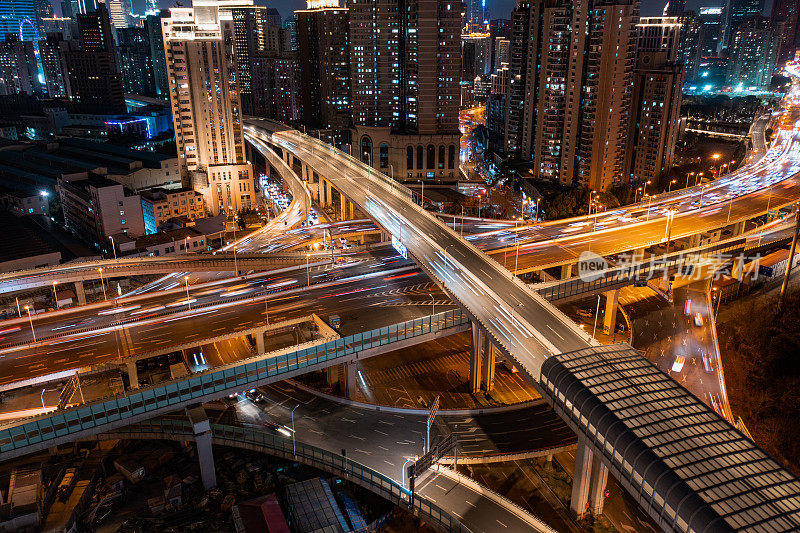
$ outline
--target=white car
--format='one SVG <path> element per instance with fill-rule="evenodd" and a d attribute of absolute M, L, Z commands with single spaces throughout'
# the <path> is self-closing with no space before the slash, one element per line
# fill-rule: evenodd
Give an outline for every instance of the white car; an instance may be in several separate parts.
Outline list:
<path fill-rule="evenodd" d="M 700 312 L 696 312 L 694 316 L 694 322 L 695 326 L 699 327 L 703 327 L 704 323 L 703 318 Z"/>
<path fill-rule="evenodd" d="M 675 361 L 672 366 L 671 370 L 674 372 L 681 372 L 685 362 L 685 357 L 682 355 L 678 355 L 675 360 Z"/>

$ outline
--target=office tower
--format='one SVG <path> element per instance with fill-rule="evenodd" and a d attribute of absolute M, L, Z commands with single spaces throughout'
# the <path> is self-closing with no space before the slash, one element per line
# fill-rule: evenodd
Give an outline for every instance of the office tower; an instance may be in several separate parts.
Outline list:
<path fill-rule="evenodd" d="M 64 59 L 64 52 L 69 49 L 70 41 L 65 39 L 64 35 L 59 32 L 49 32 L 44 39 L 39 41 L 39 52 L 42 65 L 47 94 L 52 98 L 64 98 L 68 96 L 67 89 L 67 83 Z"/>
<path fill-rule="evenodd" d="M 126 28 L 130 25 L 131 10 L 130 3 L 126 0 L 106 0 L 106 4 L 108 9 L 111 22 L 115 29 Z"/>
<path fill-rule="evenodd" d="M 685 81 L 690 82 L 695 81 L 698 76 L 701 57 L 701 25 L 699 17 L 692 11 L 685 11 L 677 17 L 681 26 L 677 54 L 678 61 L 682 62 L 684 66 L 684 77 Z"/>
<path fill-rule="evenodd" d="M 723 48 L 728 48 L 733 34 L 742 22 L 754 16 L 760 16 L 763 8 L 763 0 L 727 0 L 724 10 L 724 25 L 722 45 Z"/>
<path fill-rule="evenodd" d="M 491 49 L 490 70 L 492 73 L 502 66 L 503 63 L 509 63 L 508 54 L 510 50 L 509 40 L 511 33 L 511 24 L 509 19 L 494 19 L 489 22 L 489 32 Z M 498 57 L 505 49 L 505 57 Z"/>
<path fill-rule="evenodd" d="M 236 76 L 234 31 L 231 13 L 222 13 L 216 0 L 194 0 L 192 8 L 171 8 L 169 18 L 164 18 L 162 27 L 174 123 L 179 162 L 184 183 L 205 196 L 207 208 L 215 215 L 223 212 L 230 215 L 255 205 L 255 186 L 252 167 L 245 159 L 239 92 Z"/>
<path fill-rule="evenodd" d="M 42 20 L 54 17 L 54 10 L 49 0 L 31 0 L 33 1 L 36 18 L 36 26 L 40 36 L 45 36 L 45 28 Z"/>
<path fill-rule="evenodd" d="M 145 28 L 130 27 L 117 29 L 117 51 L 119 68 L 125 93 L 147 96 L 156 96 L 156 90 L 154 78 L 149 36 Z"/>
<path fill-rule="evenodd" d="M 282 27 L 282 22 L 281 15 L 277 9 L 273 7 L 274 8 L 266 8 L 265 18 L 267 26 Z"/>
<path fill-rule="evenodd" d="M 624 182 L 625 138 L 627 134 L 635 52 L 635 22 L 638 16 L 637 1 L 597 2 L 593 6 L 562 0 L 521 1 L 512 15 L 511 60 L 510 66 L 512 81 L 509 85 L 505 150 L 514 159 L 532 161 L 534 177 L 557 181 L 564 185 L 586 186 L 599 191 Z"/>
<path fill-rule="evenodd" d="M 477 77 L 491 74 L 491 57 L 490 38 L 489 34 L 481 33 L 472 33 L 467 35 L 462 35 L 461 39 L 462 59 L 462 70 L 461 81 L 470 83 Z"/>
<path fill-rule="evenodd" d="M 50 18 L 42 19 L 42 33 L 43 39 L 47 34 L 54 33 L 58 33 L 62 34 L 64 40 L 78 39 L 79 33 L 77 23 L 71 18 L 66 18 L 52 17 Z"/>
<path fill-rule="evenodd" d="M 157 15 L 159 12 L 158 4 L 158 0 L 145 0 L 145 16 L 153 15 Z"/>
<path fill-rule="evenodd" d="M 61 2 L 62 10 L 62 16 L 76 19 L 79 14 L 86 14 L 97 10 L 99 0 L 64 0 Z"/>
<path fill-rule="evenodd" d="M 26 94 L 31 95 L 39 95 L 42 90 L 38 77 L 38 67 L 34 49 L 34 43 L 29 41 L 20 41 L 18 35 L 14 33 L 5 34 L 5 40 L 0 45 L 0 95 Z"/>
<path fill-rule="evenodd" d="M 253 107 L 253 96 L 251 84 L 252 73 L 251 68 L 252 62 L 256 55 L 266 50 L 266 44 L 267 8 L 253 4 L 252 0 L 236 0 L 238 1 L 221 3 L 220 10 L 229 13 L 233 21 L 234 45 L 236 60 L 236 72 L 242 109 L 245 114 L 251 114 Z"/>
<path fill-rule="evenodd" d="M 488 148 L 490 152 L 498 153 L 503 151 L 503 147 L 505 128 L 506 104 L 507 100 L 506 96 L 508 91 L 510 71 L 508 64 L 504 64 L 493 73 L 490 77 L 490 91 L 486 101 L 486 124 L 488 132 Z"/>
<path fill-rule="evenodd" d="M 664 16 L 668 16 L 672 17 L 681 15 L 685 12 L 686 0 L 669 0 L 666 5 L 664 11 Z"/>
<path fill-rule="evenodd" d="M 126 112 L 122 79 L 117 66 L 116 54 L 108 12 L 105 4 L 101 3 L 95 12 L 78 15 L 78 25 L 80 33 L 80 49 L 70 49 L 63 54 L 66 68 L 68 85 L 67 89 L 70 97 L 78 102 L 82 112 L 118 114 Z"/>
<path fill-rule="evenodd" d="M 483 29 L 485 24 L 488 20 L 486 9 L 486 0 L 463 0 L 462 4 L 463 16 L 464 17 L 463 26 L 467 32 L 479 31 Z"/>
<path fill-rule="evenodd" d="M 344 143 L 349 136 L 351 110 L 350 99 L 350 50 L 348 30 L 349 24 L 347 8 L 338 8 L 338 1 L 324 2 L 309 2 L 309 9 L 295 11 L 299 66 L 302 91 L 302 121 L 309 128 L 331 130 L 337 145 Z"/>
<path fill-rule="evenodd" d="M 701 56 L 714 56 L 718 55 L 721 43 L 723 28 L 723 12 L 722 8 L 714 7 L 701 7 L 699 14 L 700 23 L 701 27 L 700 32 L 701 37 L 700 42 L 701 47 L 700 50 Z"/>
<path fill-rule="evenodd" d="M 295 51 L 287 51 L 281 54 L 270 53 L 254 58 L 252 69 L 253 75 L 254 115 L 279 121 L 287 124 L 301 119 L 300 73 Z"/>
<path fill-rule="evenodd" d="M 22 40 L 27 41 L 37 40 L 39 37 L 38 33 L 37 12 L 36 8 L 37 4 L 34 0 L 2 0 L 0 3 L 0 36 L 12 33 L 16 35 L 22 34 Z"/>
<path fill-rule="evenodd" d="M 636 27 L 637 33 L 636 65 L 634 79 L 625 173 L 630 184 L 634 188 L 647 182 L 657 183 L 660 177 L 672 167 L 679 126 L 683 79 L 682 65 L 678 60 L 680 26 L 679 17 L 641 18 Z"/>
<path fill-rule="evenodd" d="M 778 29 L 778 24 L 782 24 L 779 34 L 779 47 L 777 59 L 778 66 L 782 66 L 788 61 L 794 58 L 796 51 L 800 50 L 800 3 L 796 0 L 775 0 L 773 6 L 770 19 L 773 29 Z"/>
<path fill-rule="evenodd" d="M 780 35 L 772 29 L 768 18 L 759 16 L 749 18 L 740 24 L 731 36 L 730 56 L 728 68 L 727 83 L 735 89 L 763 89 L 769 87 L 775 67 L 780 41 Z"/>
<path fill-rule="evenodd" d="M 402 3 L 394 0 L 379 4 L 371 0 L 352 0 L 349 5 L 350 13 L 351 75 L 354 131 L 353 154 L 375 167 L 400 179 L 458 180 L 457 154 L 460 136 L 458 128 L 460 62 L 460 20 L 461 4 L 458 0 L 437 2 L 425 0 L 408 0 Z"/>
<path fill-rule="evenodd" d="M 296 51 L 297 49 L 296 25 L 294 17 L 289 17 L 283 22 L 283 27 L 288 30 L 291 48 L 291 50 Z"/>
<path fill-rule="evenodd" d="M 149 44 L 155 89 L 156 95 L 163 96 L 167 95 L 168 91 L 168 80 L 161 23 L 162 19 L 168 16 L 168 11 L 164 10 L 160 12 L 151 13 L 146 16 L 144 23 L 144 27 L 147 33 Z"/>

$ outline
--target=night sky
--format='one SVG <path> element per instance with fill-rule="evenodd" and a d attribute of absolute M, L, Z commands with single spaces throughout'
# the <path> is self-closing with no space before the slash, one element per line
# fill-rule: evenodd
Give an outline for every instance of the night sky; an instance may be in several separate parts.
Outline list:
<path fill-rule="evenodd" d="M 257 4 L 276 7 L 284 18 L 290 15 L 294 10 L 305 8 L 306 4 L 305 0 L 255 0 Z M 516 4 L 516 0 L 488 0 L 491 10 L 489 14 L 489 18 L 508 18 L 512 10 Z M 645 16 L 658 16 L 662 14 L 666 0 L 642 0 L 640 15 Z M 725 0 L 687 0 L 687 9 L 696 10 L 701 6 L 708 7 L 721 7 Z M 132 0 L 134 12 L 142 12 L 144 0 Z M 176 6 L 176 0 L 160 0 L 160 5 L 165 8 Z M 769 12 L 773 0 L 766 0 L 765 13 Z M 187 6 L 191 5 L 191 0 L 184 0 L 183 4 Z M 53 4 L 57 4 L 60 0 L 53 0 Z"/>

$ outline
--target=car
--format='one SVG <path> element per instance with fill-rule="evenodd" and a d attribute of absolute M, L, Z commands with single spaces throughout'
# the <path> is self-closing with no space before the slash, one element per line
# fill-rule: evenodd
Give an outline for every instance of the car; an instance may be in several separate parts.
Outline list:
<path fill-rule="evenodd" d="M 246 392 L 244 395 L 254 403 L 259 403 L 266 402 L 266 398 L 261 392 L 254 388 Z"/>
<path fill-rule="evenodd" d="M 678 355 L 675 360 L 675 361 L 672 366 L 671 370 L 674 372 L 681 372 L 685 362 L 685 357 L 682 355 Z"/>
<path fill-rule="evenodd" d="M 590 318 L 593 316 L 593 312 L 589 309 L 585 308 L 579 308 L 577 312 L 578 316 L 585 318 Z"/>
<path fill-rule="evenodd" d="M 704 368 L 707 373 L 709 373 L 713 372 L 713 368 L 710 356 L 708 353 L 703 352 L 701 355 L 703 363 Z"/>
<path fill-rule="evenodd" d="M 694 322 L 695 326 L 699 327 L 703 327 L 704 323 L 703 318 L 700 312 L 696 312 L 694 316 Z"/>

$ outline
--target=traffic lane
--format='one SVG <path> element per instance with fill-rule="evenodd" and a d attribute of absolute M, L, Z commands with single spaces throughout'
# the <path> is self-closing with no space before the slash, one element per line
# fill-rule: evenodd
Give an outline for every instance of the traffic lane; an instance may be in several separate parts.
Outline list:
<path fill-rule="evenodd" d="M 418 493 L 453 515 L 471 531 L 477 532 L 494 533 L 501 531 L 515 532 L 536 531 L 540 530 L 507 508 L 449 477 L 433 471 L 429 471 L 417 481 L 415 488 Z"/>
<path fill-rule="evenodd" d="M 237 302 L 228 307 L 211 311 L 198 310 L 193 316 L 165 317 L 156 323 L 77 338 L 61 340 L 56 345 L 32 347 L 0 356 L 0 385 L 60 371 L 112 362 L 130 356 L 167 348 L 171 345 L 241 331 L 263 324 L 265 320 L 264 299 L 252 302 Z M 387 276 L 379 286 L 368 279 L 345 281 L 339 288 L 339 292 L 331 293 L 329 288 L 312 288 L 308 293 L 289 296 L 273 295 L 266 306 L 270 322 L 302 317 L 314 313 L 324 317 L 334 314 L 361 312 L 361 328 L 371 329 L 396 323 L 398 317 L 417 317 L 429 314 L 430 292 L 439 300 L 446 297 L 418 271 L 402 277 Z M 128 335 L 130 342 L 120 341 L 120 335 Z M 402 308 L 398 303 L 413 304 Z"/>
<path fill-rule="evenodd" d="M 217 283 L 193 287 L 189 285 L 190 304 L 194 306 L 217 303 L 225 299 L 248 295 L 258 296 L 259 291 L 268 290 L 277 291 L 273 294 L 306 287 L 309 280 L 312 286 L 367 275 L 374 275 L 384 268 L 397 270 L 409 267 L 412 263 L 399 257 L 395 252 L 384 249 L 373 255 L 362 257 L 363 262 L 334 265 L 328 264 L 311 266 L 307 271 L 306 266 L 298 266 L 282 273 L 268 272 L 254 276 L 228 278 Z M 186 305 L 185 293 L 174 293 L 169 295 L 155 294 L 151 297 L 129 303 L 109 300 L 104 307 L 87 310 L 75 307 L 75 312 L 67 315 L 46 315 L 33 321 L 37 339 L 55 335 L 66 336 L 72 330 L 90 327 L 95 328 L 105 327 L 122 318 L 142 320 L 156 313 L 179 309 Z M 19 324 L 0 341 L 0 349 L 16 343 L 33 341 L 30 326 Z M 182 279 L 174 278 L 170 288 L 178 288 Z M 122 309 L 119 313 L 111 312 L 115 307 Z"/>

